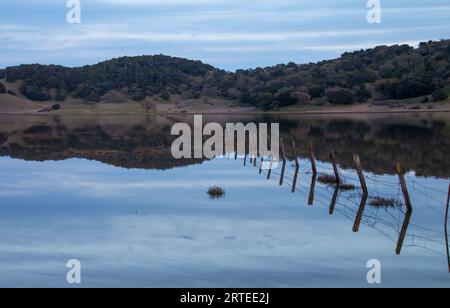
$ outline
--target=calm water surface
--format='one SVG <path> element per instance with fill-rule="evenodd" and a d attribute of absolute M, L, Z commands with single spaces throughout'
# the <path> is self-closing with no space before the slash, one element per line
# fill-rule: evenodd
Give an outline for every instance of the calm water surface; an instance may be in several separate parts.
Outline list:
<path fill-rule="evenodd" d="M 277 116 L 208 116 L 204 121 L 231 122 L 280 122 L 282 136 L 286 143 L 288 161 L 283 185 L 279 185 L 281 167 L 272 172 L 270 179 L 242 157 L 217 158 L 213 160 L 173 160 L 170 155 L 170 127 L 177 121 L 192 121 L 192 117 L 111 117 L 0 117 L 0 287 L 66 287 L 66 261 L 79 258 L 82 265 L 82 286 L 91 287 L 342 287 L 350 286 L 366 287 L 367 261 L 375 258 L 382 262 L 382 287 L 450 287 L 444 228 L 444 218 L 450 174 L 450 115 L 420 116 Z M 314 180 L 307 154 L 307 144 L 314 142 L 319 174 L 333 174 L 328 152 L 334 150 L 345 182 L 356 186 L 356 190 L 340 191 Z M 409 223 L 398 178 L 393 167 L 397 161 L 403 166 L 414 210 Z M 361 207 L 362 193 L 354 170 L 353 153 L 358 153 L 363 165 L 370 194 L 367 203 Z M 295 167 L 290 140 L 296 140 L 300 162 L 300 169 L 294 194 L 292 188 Z M 226 189 L 225 198 L 211 201 L 205 191 L 214 184 Z M 375 197 L 392 198 L 402 204 L 394 207 L 374 207 L 371 203 Z M 400 255 L 396 254 L 403 228 L 406 232 Z"/>

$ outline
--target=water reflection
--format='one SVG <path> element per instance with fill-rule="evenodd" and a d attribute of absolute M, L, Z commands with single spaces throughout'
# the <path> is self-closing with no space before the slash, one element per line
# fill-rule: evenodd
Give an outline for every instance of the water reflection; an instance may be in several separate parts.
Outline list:
<path fill-rule="evenodd" d="M 1 204 L 0 209 L 0 286 L 61 286 L 65 276 L 65 261 L 74 257 L 81 259 L 88 274 L 84 286 L 231 287 L 330 286 L 365 286 L 366 261 L 373 258 L 382 260 L 384 286 L 449 286 L 445 239 L 442 228 L 448 184 L 448 163 L 438 157 L 448 153 L 449 131 L 448 124 L 431 124 L 442 119 L 379 119 L 363 120 L 281 117 L 286 161 L 273 170 L 262 170 L 261 165 L 265 159 L 230 153 L 229 159 L 178 161 L 170 159 L 170 125 L 180 119 L 161 117 L 126 119 L 120 118 L 52 119 L 42 118 L 2 119 L 0 126 L 0 155 L 0 170 L 3 179 L 0 183 Z M 405 176 L 414 209 L 413 215 L 403 202 L 399 207 L 375 207 L 367 205 L 368 197 L 393 198 L 404 201 L 398 177 L 393 168 L 395 157 L 409 170 Z M 341 182 L 356 186 L 355 190 L 343 190 L 336 186 L 325 185 L 316 179 L 322 174 L 334 174 L 329 150 L 334 150 Z M 369 196 L 363 192 L 353 158 L 353 153 L 358 153 L 364 168 L 364 176 Z M 211 201 L 204 192 L 215 184 L 226 189 L 226 197 Z M 419 137 L 407 136 L 404 128 L 386 129 L 394 125 L 426 127 L 418 131 Z M 423 142 L 410 156 L 399 153 L 419 145 L 418 138 Z M 241 116 L 236 121 L 250 121 L 254 116 Z M 431 159 L 419 163 L 419 156 Z M 431 145 L 441 145 L 434 153 Z M 361 144 L 353 144 L 356 138 Z M 308 146 L 312 138 L 313 147 Z"/>
<path fill-rule="evenodd" d="M 223 124 L 227 122 L 262 122 L 279 121 L 281 126 L 281 136 L 286 142 L 286 157 L 291 160 L 295 158 L 291 140 L 298 144 L 298 155 L 303 158 L 312 156 L 323 161 L 329 161 L 329 151 L 333 150 L 341 166 L 346 167 L 353 167 L 352 155 L 357 152 L 364 163 L 365 170 L 379 174 L 393 174 L 392 166 L 393 162 L 399 162 L 409 170 L 415 171 L 419 175 L 447 178 L 450 173 L 450 165 L 445 158 L 450 156 L 450 121 L 446 116 L 420 117 L 414 115 L 391 118 L 387 116 L 348 119 L 323 116 L 319 117 L 311 116 L 242 116 L 205 116 L 203 121 L 214 121 Z M 70 158 L 84 158 L 97 160 L 116 166 L 130 168 L 165 169 L 203 162 L 199 160 L 174 160 L 170 154 L 170 149 L 173 139 L 170 135 L 171 126 L 176 122 L 191 122 L 193 117 L 170 116 L 122 117 L 71 118 L 67 117 L 24 117 L 2 116 L 0 120 L 0 155 L 30 160 L 60 160 Z M 315 153 L 310 153 L 309 143 L 313 144 Z"/>

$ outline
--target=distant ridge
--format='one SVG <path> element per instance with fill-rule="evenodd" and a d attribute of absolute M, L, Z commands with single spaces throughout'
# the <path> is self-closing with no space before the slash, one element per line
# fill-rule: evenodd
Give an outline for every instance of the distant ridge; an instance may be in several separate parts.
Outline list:
<path fill-rule="evenodd" d="M 42 65 L 38 64 L 15 66 L 0 70 L 0 95 L 6 95 L 6 89 L 3 83 L 20 83 L 19 93 L 30 100 L 39 101 L 55 100 L 63 102 L 68 97 L 76 98 L 92 102 L 100 102 L 106 94 L 115 95 L 121 94 L 135 101 L 142 101 L 149 97 L 169 101 L 173 95 L 186 99 L 198 99 L 202 97 L 214 97 L 232 100 L 266 110 L 293 105 L 331 105 L 360 103 L 375 100 L 398 100 L 422 97 L 426 100 L 446 100 L 450 91 L 450 40 L 424 42 L 416 49 L 408 45 L 380 46 L 371 49 L 345 53 L 338 59 L 300 65 L 294 63 L 282 64 L 271 67 L 227 72 L 201 62 L 161 55 L 151 56 L 123 57 L 84 67 L 71 68 L 55 65 Z"/>

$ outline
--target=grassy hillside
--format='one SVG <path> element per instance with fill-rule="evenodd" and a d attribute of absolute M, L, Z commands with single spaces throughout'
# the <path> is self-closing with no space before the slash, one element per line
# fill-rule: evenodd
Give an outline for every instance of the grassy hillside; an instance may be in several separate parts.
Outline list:
<path fill-rule="evenodd" d="M 232 73 L 217 69 L 201 62 L 159 55 L 155 56 L 124 57 L 85 67 L 71 68 L 53 65 L 23 65 L 0 70 L 0 79 L 9 84 L 21 84 L 18 88 L 19 94 L 32 101 L 65 101 L 69 99 L 95 103 L 109 99 L 113 96 L 123 96 L 130 100 L 141 101 L 150 98 L 160 101 L 173 102 L 172 96 L 184 100 L 195 100 L 204 97 L 217 98 L 235 101 L 264 110 L 272 110 L 288 106 L 310 106 L 347 105 L 368 102 L 382 101 L 394 104 L 398 100 L 419 99 L 422 104 L 431 101 L 446 101 L 450 91 L 450 39 L 442 41 L 423 43 L 416 49 L 407 45 L 381 46 L 372 49 L 343 54 L 339 59 L 300 65 L 293 63 L 271 67 L 237 71 Z M 7 89 L 0 82 L 0 95 L 5 95 Z"/>

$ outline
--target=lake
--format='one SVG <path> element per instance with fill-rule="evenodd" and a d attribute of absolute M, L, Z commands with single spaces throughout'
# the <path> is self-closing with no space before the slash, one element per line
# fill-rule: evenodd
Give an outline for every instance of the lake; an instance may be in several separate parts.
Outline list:
<path fill-rule="evenodd" d="M 189 115 L 155 116 L 0 116 L 0 287 L 69 287 L 66 278 L 68 259 L 81 261 L 82 287 L 370 287 L 366 278 L 368 260 L 380 260 L 382 276 L 381 287 L 450 287 L 450 279 L 444 223 L 450 175 L 450 113 L 430 114 L 314 115 L 204 115 L 204 122 L 279 122 L 281 136 L 284 140 L 287 160 L 281 185 L 282 165 L 273 171 L 259 170 L 260 161 L 232 153 L 210 160 L 172 158 L 170 149 L 173 139 L 170 133 L 173 123 L 193 120 Z M 337 189 L 319 178 L 334 175 L 329 153 L 332 149 L 335 153 L 340 176 L 350 189 Z M 397 162 L 402 166 L 413 210 L 412 214 L 408 211 L 395 166 Z M 356 152 L 360 158 L 369 195 L 365 201 L 353 157 Z M 215 184 L 226 190 L 222 199 L 211 199 L 205 192 Z M 317 177 L 313 176 L 309 150 L 311 143 L 317 160 Z M 300 167 L 297 174 L 292 144 L 294 139 Z M 380 199 L 393 204 L 377 204 Z"/>

